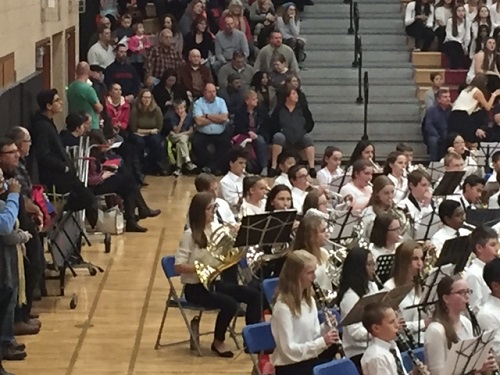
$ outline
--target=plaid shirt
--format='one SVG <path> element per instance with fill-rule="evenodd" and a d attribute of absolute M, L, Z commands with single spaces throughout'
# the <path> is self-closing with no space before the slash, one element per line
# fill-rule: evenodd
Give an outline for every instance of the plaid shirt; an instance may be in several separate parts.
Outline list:
<path fill-rule="evenodd" d="M 24 160 L 20 159 L 20 161 L 16 170 L 16 177 L 18 180 L 21 186 L 21 195 L 30 199 L 32 198 L 32 192 L 33 186 L 31 180 L 31 178 L 24 164 Z"/>
<path fill-rule="evenodd" d="M 168 48 L 162 45 L 157 45 L 159 46 L 155 46 L 151 49 L 146 62 L 146 71 L 147 75 L 155 77 L 160 79 L 163 74 L 167 69 L 171 68 L 176 70 L 185 62 L 177 49 L 173 46 Z"/>

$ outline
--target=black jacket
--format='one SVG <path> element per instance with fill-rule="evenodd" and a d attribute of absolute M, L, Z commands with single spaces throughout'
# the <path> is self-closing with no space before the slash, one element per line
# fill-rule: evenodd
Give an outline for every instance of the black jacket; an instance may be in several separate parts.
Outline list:
<path fill-rule="evenodd" d="M 257 130 L 257 134 L 262 135 L 266 142 L 269 142 L 271 137 L 270 120 L 268 115 L 266 111 L 262 106 L 258 106 L 255 110 L 255 123 Z M 247 134 L 249 131 L 249 115 L 245 104 L 243 104 L 234 115 L 233 121 L 234 125 L 234 135 L 243 134 Z"/>

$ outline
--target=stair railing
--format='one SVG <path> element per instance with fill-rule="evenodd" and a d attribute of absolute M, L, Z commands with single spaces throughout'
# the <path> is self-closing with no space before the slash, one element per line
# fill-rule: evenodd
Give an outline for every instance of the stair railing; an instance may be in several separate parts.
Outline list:
<path fill-rule="evenodd" d="M 357 59 L 358 77 L 358 96 L 356 100 L 357 105 L 358 104 L 362 104 L 363 102 L 362 87 L 362 72 L 363 58 L 362 47 L 361 36 L 357 35 L 355 39 L 355 46 L 357 51 L 357 55 L 356 61 Z"/>
<path fill-rule="evenodd" d="M 348 33 L 349 35 L 353 35 L 354 33 L 354 24 L 353 19 L 354 15 L 353 4 L 353 0 L 344 0 L 345 5 L 346 4 L 349 4 L 349 24 Z"/>
<path fill-rule="evenodd" d="M 368 72 L 365 72 L 364 75 L 363 79 L 364 97 L 364 128 L 363 133 L 362 140 L 367 140 L 369 139 L 368 134 L 368 114 L 369 92 L 369 83 Z"/>
<path fill-rule="evenodd" d="M 352 67 L 357 67 L 358 63 L 357 57 L 358 58 L 357 44 L 356 44 L 358 39 L 359 33 L 359 19 L 360 21 L 358 3 L 354 1 L 353 8 L 353 13 L 352 11 L 353 16 L 354 34 L 354 60 L 352 64 Z"/>

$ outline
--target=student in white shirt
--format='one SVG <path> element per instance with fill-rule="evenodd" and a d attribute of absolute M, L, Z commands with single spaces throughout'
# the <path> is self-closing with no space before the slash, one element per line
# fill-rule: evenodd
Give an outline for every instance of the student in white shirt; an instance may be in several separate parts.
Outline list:
<path fill-rule="evenodd" d="M 346 173 L 352 175 L 354 163 L 359 160 L 364 160 L 368 162 L 374 169 L 373 173 L 381 173 L 382 171 L 380 167 L 374 162 L 375 158 L 375 148 L 373 144 L 368 140 L 360 140 L 356 145 L 350 157 L 349 162 L 349 166 Z"/>
<path fill-rule="evenodd" d="M 267 198 L 265 208 L 265 212 L 279 211 L 284 210 L 293 209 L 293 202 L 291 193 L 291 189 L 285 185 L 275 185 L 267 195 Z"/>
<path fill-rule="evenodd" d="M 493 31 L 493 25 L 491 20 L 489 7 L 483 4 L 479 9 L 477 15 L 471 24 L 471 41 L 470 46 L 469 57 L 473 60 L 475 54 L 482 50 L 487 37 L 492 35 Z M 488 31 L 481 36 L 480 29 L 486 30 Z M 478 40 L 483 43 L 478 44 Z"/>
<path fill-rule="evenodd" d="M 470 25 L 477 16 L 479 11 L 479 0 L 468 0 L 468 2 L 464 5 L 465 13 L 465 17 L 469 24 Z"/>
<path fill-rule="evenodd" d="M 341 314 L 342 319 L 346 317 L 358 301 L 366 295 L 378 292 L 378 288 L 374 281 L 376 263 L 370 251 L 360 247 L 355 247 L 349 251 L 342 268 L 337 299 Z M 353 362 L 361 374 L 361 367 L 360 362 L 363 352 L 366 350 L 369 337 L 368 331 L 363 326 L 361 322 L 347 326 L 343 328 L 343 348 L 345 353 Z"/>
<path fill-rule="evenodd" d="M 276 375 L 312 375 L 314 366 L 329 361 L 333 359 L 332 345 L 340 340 L 336 331 L 322 329 L 319 322 L 316 304 L 312 296 L 312 285 L 315 280 L 315 271 L 317 264 L 316 257 L 304 250 L 297 250 L 287 255 L 283 268 L 280 275 L 276 295 L 276 302 L 273 307 L 273 312 L 271 320 L 271 329 L 276 345 L 275 349 L 271 356 L 271 361 L 275 368 Z"/>
<path fill-rule="evenodd" d="M 400 351 L 395 341 L 399 330 L 399 322 L 397 314 L 391 307 L 381 304 L 373 303 L 366 306 L 363 311 L 362 324 L 372 337 L 368 346 L 361 359 L 361 366 L 364 375 L 402 375 L 407 373 L 404 367 Z M 415 368 L 414 374 L 418 374 Z"/>
<path fill-rule="evenodd" d="M 465 16 L 465 9 L 463 5 L 457 5 L 454 9 L 451 19 L 448 19 L 446 27 L 446 36 L 442 47 L 443 51 L 449 58 L 449 64 L 451 69 L 459 69 L 463 67 L 463 61 L 465 54 L 468 50 L 470 39 L 470 25 Z"/>
<path fill-rule="evenodd" d="M 474 229 L 470 236 L 470 246 L 475 256 L 470 265 L 465 272 L 464 278 L 469 286 L 474 292 L 469 299 L 470 306 L 473 312 L 476 313 L 481 309 L 491 291 L 483 279 L 483 271 L 485 264 L 498 257 L 499 244 L 497 232 L 489 227 L 482 226 Z"/>
<path fill-rule="evenodd" d="M 314 215 L 307 215 L 300 222 L 292 247 L 293 250 L 298 250 L 303 249 L 314 255 L 317 259 L 316 280 L 321 289 L 325 290 L 332 291 L 332 281 L 329 277 L 327 271 L 329 265 L 328 261 L 330 256 L 328 252 L 324 247 L 328 242 L 329 234 L 326 221 L 321 217 Z"/>
<path fill-rule="evenodd" d="M 453 200 L 444 200 L 440 205 L 438 211 L 439 216 L 444 226 L 434 234 L 431 239 L 431 243 L 435 246 L 438 257 L 445 242 L 450 239 L 470 235 L 470 230 L 463 228 L 465 221 L 465 213 L 460 203 Z"/>
<path fill-rule="evenodd" d="M 497 363 L 500 363 L 500 259 L 497 258 L 486 264 L 483 271 L 483 278 L 485 282 L 491 290 L 491 294 L 488 295 L 483 306 L 477 314 L 477 319 L 481 329 L 486 331 L 491 330 L 496 330 L 492 349 L 496 359 Z"/>
<path fill-rule="evenodd" d="M 281 174 L 275 178 L 274 186 L 282 184 L 287 186 L 292 190 L 292 185 L 288 177 L 288 171 L 292 166 L 296 164 L 296 158 L 291 154 L 285 151 L 283 151 L 278 157 L 277 161 L 279 169 L 281 172 Z"/>
<path fill-rule="evenodd" d="M 342 176 L 344 173 L 340 167 L 342 160 L 342 153 L 340 149 L 332 146 L 329 146 L 325 149 L 321 165 L 323 167 L 318 171 L 317 176 L 318 183 L 321 185 L 330 185 L 334 178 Z"/>
<path fill-rule="evenodd" d="M 483 191 L 485 185 L 485 181 L 483 178 L 476 175 L 471 175 L 464 179 L 462 193 L 460 196 L 454 196 L 449 199 L 458 200 L 465 212 L 469 209 L 477 209 L 477 205 L 481 205 L 481 199 Z"/>
<path fill-rule="evenodd" d="M 401 238 L 400 231 L 401 233 L 401 225 L 398 219 L 390 214 L 384 212 L 377 215 L 373 223 L 369 238 L 370 242 L 370 250 L 372 253 L 375 260 L 377 260 L 379 256 L 394 254 L 396 249 L 396 245 L 400 242 Z"/>
<path fill-rule="evenodd" d="M 401 201 L 407 196 L 408 192 L 408 180 L 405 175 L 406 168 L 407 164 L 407 158 L 403 153 L 398 151 L 394 151 L 389 154 L 386 160 L 384 167 L 384 174 L 386 174 L 393 183 L 395 187 L 395 192 L 393 200 L 396 205 Z"/>
<path fill-rule="evenodd" d="M 446 276 L 438 283 L 437 290 L 438 300 L 433 314 L 432 321 L 427 328 L 425 335 L 425 341 L 424 345 L 426 362 L 430 375 L 439 375 L 444 368 L 449 351 L 453 343 L 457 343 L 461 340 L 470 339 L 474 337 L 473 328 L 470 320 L 463 315 L 467 308 L 467 304 L 469 300 L 470 290 L 466 282 L 460 276 L 456 275 L 452 277 Z M 491 356 L 485 363 L 479 371 L 482 372 L 496 369 L 495 359 Z"/>
<path fill-rule="evenodd" d="M 367 206 L 372 194 L 372 186 L 370 185 L 373 174 L 373 167 L 369 161 L 365 160 L 357 160 L 352 166 L 352 181 L 346 184 L 341 188 L 340 193 L 344 198 L 351 194 L 353 201 L 353 211 L 360 213 Z"/>
<path fill-rule="evenodd" d="M 398 206 L 407 212 L 416 226 L 418 226 L 422 218 L 433 211 L 432 193 L 430 189 L 431 185 L 431 178 L 427 173 L 417 169 L 408 174 L 408 182 L 409 192 L 408 196 L 399 203 Z"/>
<path fill-rule="evenodd" d="M 214 222 L 221 224 L 227 223 L 225 224 L 235 225 L 236 223 L 235 215 L 233 213 L 228 203 L 223 199 L 218 197 L 219 193 L 219 183 L 217 179 L 214 175 L 204 173 L 200 173 L 195 179 L 195 187 L 197 192 L 210 192 L 214 196 L 216 204 L 216 208 L 214 216 Z M 189 217 L 188 220 L 189 223 Z"/>
<path fill-rule="evenodd" d="M 241 147 L 234 147 L 229 152 L 229 172 L 220 180 L 222 198 L 229 204 L 235 216 L 238 213 L 240 204 L 243 197 L 243 182 L 247 161 L 247 152 Z"/>
<path fill-rule="evenodd" d="M 420 339 L 422 343 L 424 337 L 423 333 L 429 322 L 423 314 L 419 314 L 418 308 L 412 308 L 408 309 L 408 307 L 420 304 L 421 288 L 419 279 L 424 263 L 424 255 L 422 245 L 415 241 L 407 241 L 397 246 L 392 273 L 392 277 L 384 284 L 384 289 L 391 290 L 409 284 L 414 284 L 413 288 L 402 301 L 399 307 L 400 313 L 413 337 L 415 344 Z"/>
<path fill-rule="evenodd" d="M 454 0 L 440 0 L 435 7 L 435 27 L 434 32 L 438 40 L 438 50 L 440 51 L 446 35 L 446 28 L 447 22 L 452 16 L 452 7 L 454 4 Z"/>
<path fill-rule="evenodd" d="M 268 189 L 265 179 L 260 176 L 246 176 L 243 181 L 243 199 L 242 203 L 240 207 L 239 215 L 240 219 L 246 216 L 255 215 L 261 214 L 265 212 L 265 199 Z"/>
<path fill-rule="evenodd" d="M 311 187 L 309 180 L 309 174 L 308 170 L 305 166 L 301 165 L 294 165 L 289 169 L 288 173 L 289 179 L 292 185 L 292 193 L 293 205 L 300 215 L 301 214 L 304 201 L 307 194 Z"/>
<path fill-rule="evenodd" d="M 496 28 L 500 27 L 500 5 L 497 1 L 496 3 L 491 5 L 489 9 L 490 9 L 490 15 L 493 26 L 492 30 L 493 32 Z"/>
<path fill-rule="evenodd" d="M 206 253 L 209 238 L 219 225 L 214 225 L 215 201 L 212 193 L 204 192 L 195 194 L 191 201 L 188 212 L 190 228 L 184 231 L 175 258 L 175 271 L 181 275 L 181 282 L 184 286 L 184 293 L 187 301 L 203 307 L 219 310 L 214 331 L 214 339 L 210 349 L 220 357 L 231 358 L 235 355 L 224 344 L 226 332 L 238 309 L 238 302 L 243 302 L 247 305 L 246 316 L 246 324 L 253 324 L 259 322 L 261 317 L 260 304 L 260 294 L 258 290 L 247 286 L 241 286 L 236 283 L 225 281 L 219 281 L 215 283 L 215 291 L 207 290 L 198 277 L 194 264 L 196 260 L 201 260 Z"/>
<path fill-rule="evenodd" d="M 418 166 L 413 164 L 412 164 L 414 156 L 414 152 L 413 148 L 409 145 L 405 143 L 399 143 L 396 148 L 396 151 L 401 152 L 403 153 L 406 158 L 406 168 L 405 173 L 409 173 L 418 168 Z M 431 81 L 435 81 L 432 79 L 431 77 Z"/>
<path fill-rule="evenodd" d="M 315 209 L 327 215 L 328 215 L 328 199 L 326 196 L 326 194 L 316 189 L 313 189 L 307 194 L 303 204 L 302 215 L 305 216 L 309 209 Z"/>
<path fill-rule="evenodd" d="M 415 38 L 415 48 L 424 51 L 428 51 L 434 39 L 435 35 L 433 30 L 434 26 L 434 7 L 429 0 L 415 0 L 407 4 L 404 21 L 406 29 L 405 29 L 408 36 Z"/>

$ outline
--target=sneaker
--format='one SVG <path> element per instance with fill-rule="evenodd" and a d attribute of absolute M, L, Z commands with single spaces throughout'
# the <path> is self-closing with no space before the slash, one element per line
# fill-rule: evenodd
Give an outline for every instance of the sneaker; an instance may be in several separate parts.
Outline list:
<path fill-rule="evenodd" d="M 173 171 L 173 176 L 178 177 L 181 175 L 181 170 L 180 168 L 176 168 L 174 172 Z"/>
<path fill-rule="evenodd" d="M 195 170 L 196 168 L 197 170 L 197 166 L 193 163 L 190 161 L 189 161 L 185 163 L 184 167 L 185 167 L 187 171 L 191 172 Z"/>
<path fill-rule="evenodd" d="M 263 177 L 267 177 L 268 175 L 268 168 L 266 167 L 267 168 L 263 168 L 260 174 Z"/>

